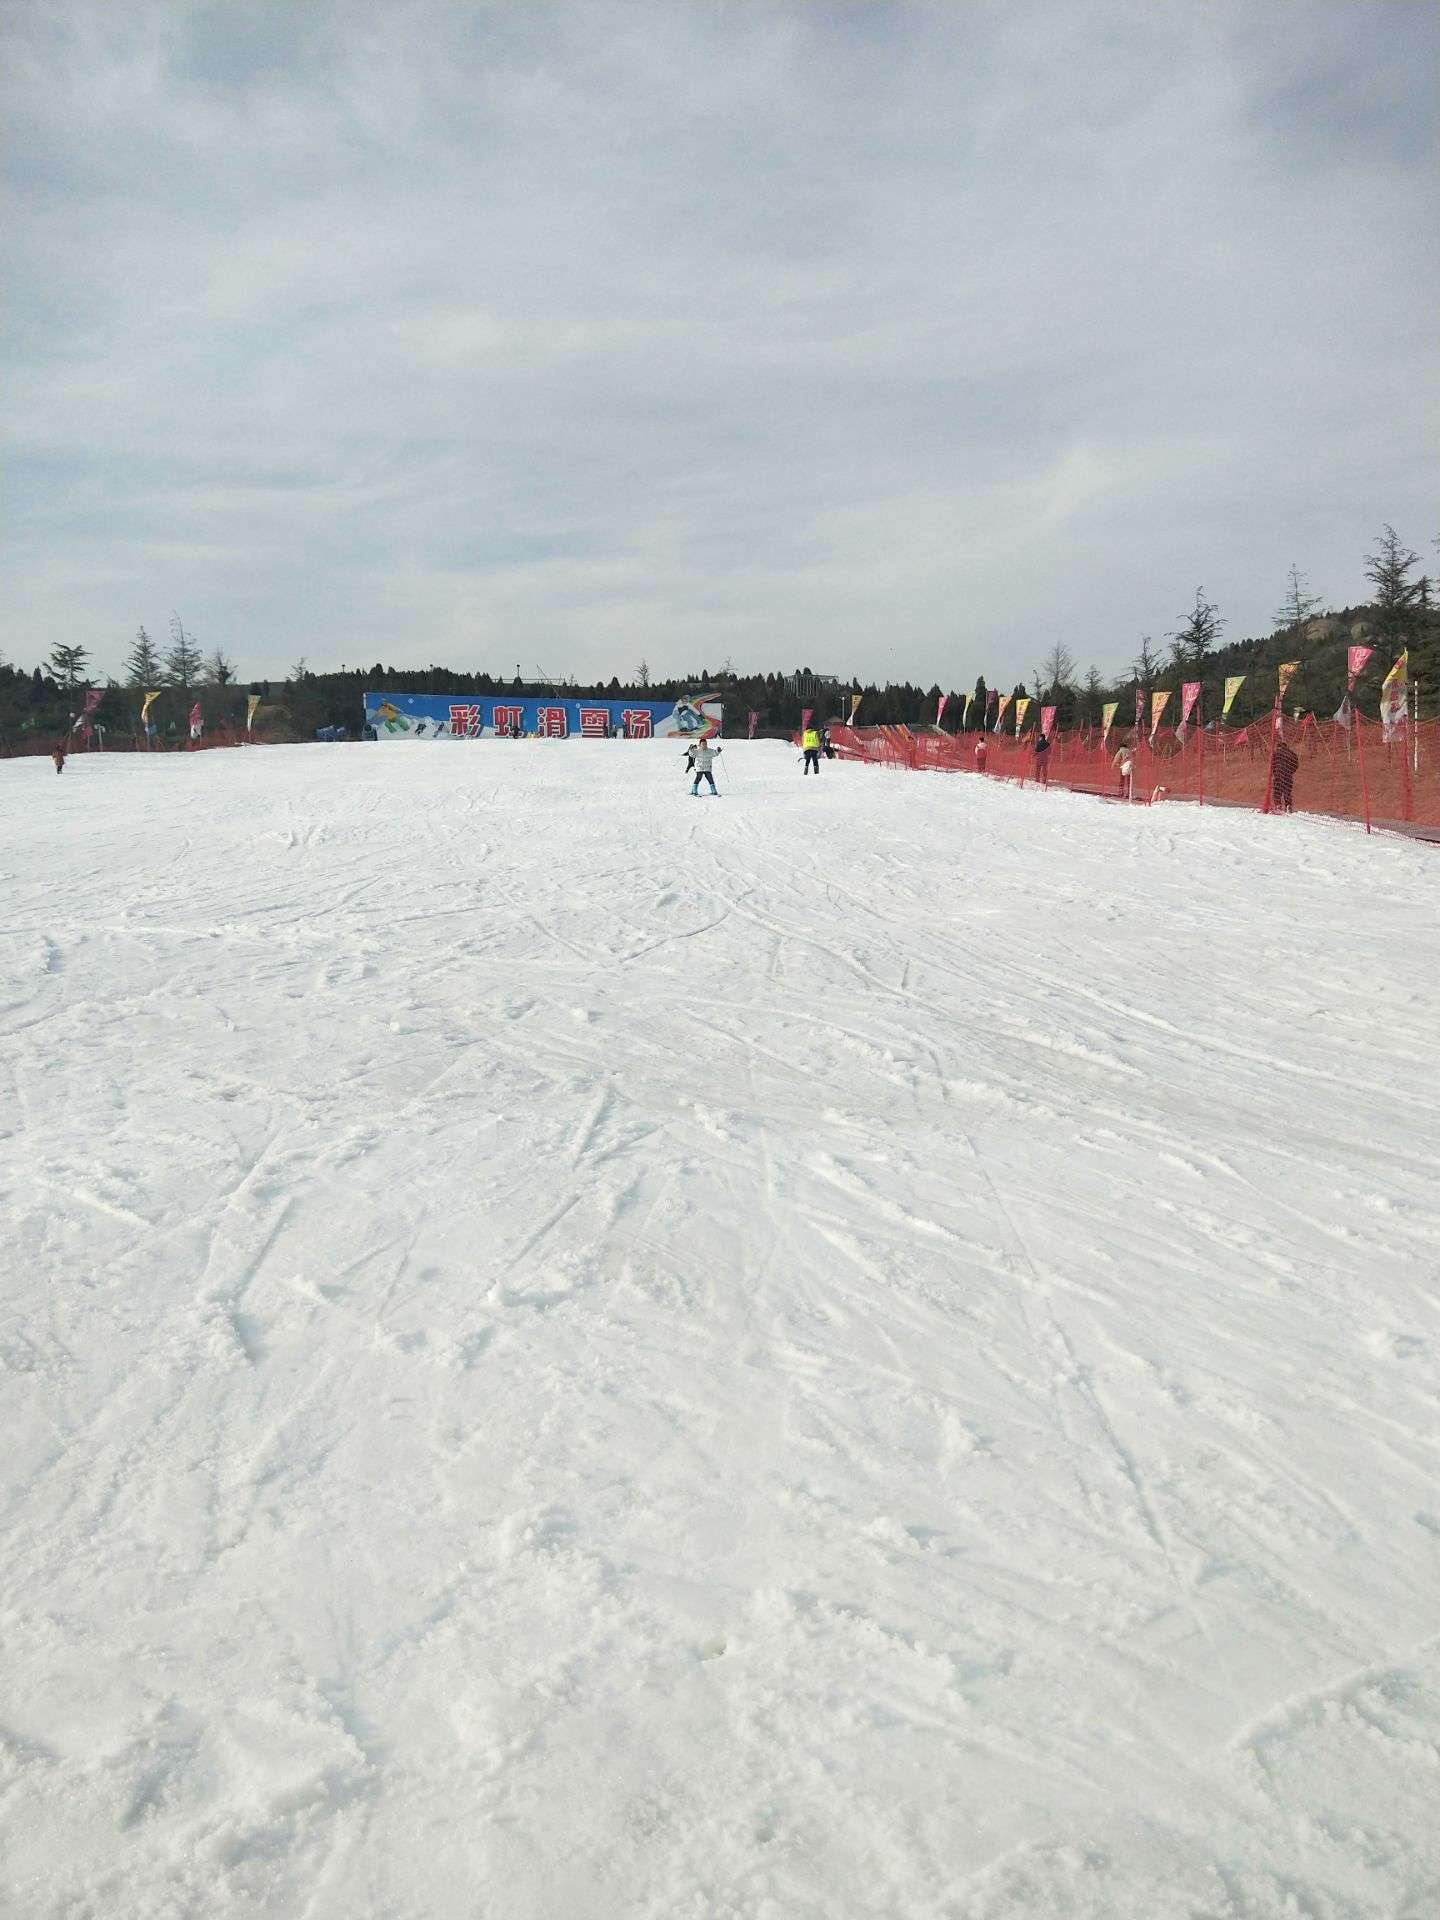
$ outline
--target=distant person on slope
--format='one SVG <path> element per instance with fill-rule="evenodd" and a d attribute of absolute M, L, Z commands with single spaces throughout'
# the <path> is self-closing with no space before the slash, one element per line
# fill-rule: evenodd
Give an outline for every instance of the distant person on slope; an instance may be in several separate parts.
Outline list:
<path fill-rule="evenodd" d="M 811 726 L 806 728 L 802 736 L 802 743 L 804 763 L 804 774 L 808 775 L 812 770 L 818 775 L 820 768 L 821 738 L 819 732 Z"/>
<path fill-rule="evenodd" d="M 832 742 L 829 727 L 821 729 L 821 746 L 825 758 L 833 760 L 836 756 L 836 750 Z"/>
<path fill-rule="evenodd" d="M 1123 744 L 1113 757 L 1113 763 L 1117 768 L 1121 797 L 1128 802 L 1132 796 L 1133 769 L 1134 765 L 1132 747 Z"/>
<path fill-rule="evenodd" d="M 988 754 L 988 742 L 983 734 L 977 739 L 974 750 L 975 766 L 978 773 L 984 774 L 987 768 Z"/>
<path fill-rule="evenodd" d="M 710 793 L 718 795 L 712 769 L 714 760 L 723 750 L 717 746 L 712 748 L 706 740 L 696 745 L 693 751 L 694 780 L 691 791 L 693 796 L 698 796 L 702 779 L 708 781 Z"/>
<path fill-rule="evenodd" d="M 1050 741 L 1042 727 L 1035 735 L 1033 746 L 1035 758 L 1035 777 L 1038 784 L 1048 785 Z"/>
<path fill-rule="evenodd" d="M 56 743 L 52 751 L 52 758 L 54 762 L 57 775 L 63 773 L 65 762 L 67 755 L 66 744 L 62 741 Z"/>
<path fill-rule="evenodd" d="M 1275 746 L 1272 765 L 1272 803 L 1275 810 L 1281 812 L 1292 812 L 1294 805 L 1293 790 L 1294 777 L 1299 765 L 1299 757 L 1291 746 L 1282 737 Z"/>

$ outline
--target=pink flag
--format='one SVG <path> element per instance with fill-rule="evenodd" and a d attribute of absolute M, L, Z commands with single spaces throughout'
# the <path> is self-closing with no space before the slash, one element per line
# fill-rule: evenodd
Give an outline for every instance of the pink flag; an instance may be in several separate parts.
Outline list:
<path fill-rule="evenodd" d="M 813 708 L 802 709 L 800 729 L 802 733 L 810 727 L 813 714 Z"/>
<path fill-rule="evenodd" d="M 938 700 L 935 725 L 939 727 L 943 714 L 948 698 L 948 693 L 940 693 Z"/>
<path fill-rule="evenodd" d="M 193 706 L 190 715 L 190 738 L 197 741 L 202 735 L 202 716 L 200 703 L 197 699 Z"/>
<path fill-rule="evenodd" d="M 750 710 L 748 716 L 748 729 L 747 738 L 754 739 L 760 716 L 758 711 Z"/>
<path fill-rule="evenodd" d="M 1373 653 L 1373 648 L 1361 645 L 1351 645 L 1348 649 L 1347 661 L 1348 689 L 1353 692 L 1358 677 Z"/>
<path fill-rule="evenodd" d="M 1188 722 L 1200 695 L 1201 683 L 1196 681 L 1182 684 L 1182 710 L 1181 723 L 1182 729 Z"/>
<path fill-rule="evenodd" d="M 1048 738 L 1053 732 L 1058 708 L 1054 705 L 1042 707 L 1041 720 L 1041 733 Z"/>
<path fill-rule="evenodd" d="M 1137 684 L 1135 699 L 1135 725 L 1137 733 L 1144 728 L 1144 691 Z"/>

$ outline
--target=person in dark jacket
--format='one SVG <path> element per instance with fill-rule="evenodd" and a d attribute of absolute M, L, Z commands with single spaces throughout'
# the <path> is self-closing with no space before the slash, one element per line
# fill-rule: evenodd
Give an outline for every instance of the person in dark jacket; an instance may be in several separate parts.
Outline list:
<path fill-rule="evenodd" d="M 1277 812 L 1288 812 L 1293 810 L 1293 789 L 1294 777 L 1299 764 L 1299 759 L 1293 748 L 1282 738 L 1276 743 L 1272 763 L 1272 805 Z"/>
<path fill-rule="evenodd" d="M 1035 777 L 1038 784 L 1048 785 L 1049 754 L 1051 742 L 1042 727 L 1036 733 L 1033 744 L 1035 760 Z"/>

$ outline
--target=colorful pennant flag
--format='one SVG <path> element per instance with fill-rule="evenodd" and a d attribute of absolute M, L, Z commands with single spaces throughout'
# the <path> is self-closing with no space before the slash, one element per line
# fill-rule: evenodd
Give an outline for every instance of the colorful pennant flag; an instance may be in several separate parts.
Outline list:
<path fill-rule="evenodd" d="M 854 726 L 857 713 L 863 696 L 861 692 L 857 692 L 852 695 L 848 722 L 849 726 Z"/>
<path fill-rule="evenodd" d="M 1144 720 L 1144 707 L 1145 695 L 1143 689 L 1137 685 L 1135 695 L 1135 726 L 1137 734 L 1143 728 Z"/>
<path fill-rule="evenodd" d="M 1372 655 L 1374 648 L 1362 645 L 1352 645 L 1348 648 L 1347 665 L 1348 691 L 1353 692 L 1359 675 Z"/>
<path fill-rule="evenodd" d="M 962 711 L 961 730 L 965 730 L 968 726 L 968 718 L 971 707 L 974 701 L 974 692 L 967 694 Z"/>
<path fill-rule="evenodd" d="M 748 721 L 747 738 L 754 739 L 760 716 L 757 710 L 750 710 L 748 714 Z"/>
<path fill-rule="evenodd" d="M 1388 741 L 1394 738 L 1396 730 L 1405 724 L 1408 689 L 1408 648 L 1401 652 L 1384 680 L 1381 693 L 1380 716 L 1384 730 L 1384 738 Z"/>
<path fill-rule="evenodd" d="M 246 732 L 252 731 L 255 717 L 262 699 L 260 695 L 250 695 L 247 701 Z"/>
<path fill-rule="evenodd" d="M 948 698 L 948 693 L 941 693 L 938 698 L 935 726 L 939 727 Z"/>
<path fill-rule="evenodd" d="M 1111 729 L 1119 704 L 1117 700 L 1104 704 L 1102 711 L 1102 746 Z"/>
<path fill-rule="evenodd" d="M 1224 700 L 1222 710 L 1222 716 L 1228 716 L 1236 696 L 1246 677 L 1242 674 L 1229 677 L 1225 680 Z"/>
<path fill-rule="evenodd" d="M 1007 708 L 1013 696 L 1008 693 L 1002 696 L 998 696 L 998 707 L 994 727 L 996 733 L 1000 730 Z"/>
<path fill-rule="evenodd" d="M 1151 715 L 1150 732 L 1152 739 L 1159 726 L 1161 718 L 1170 697 L 1170 690 L 1155 692 L 1151 694 Z"/>
<path fill-rule="evenodd" d="M 1049 738 L 1053 732 L 1058 708 L 1054 705 L 1042 707 L 1041 718 L 1041 731 L 1044 736 Z"/>
<path fill-rule="evenodd" d="M 1024 697 L 1017 700 L 1016 707 L 1015 731 L 1017 738 L 1021 730 L 1029 707 L 1032 703 L 1030 697 Z"/>
<path fill-rule="evenodd" d="M 146 692 L 143 698 L 140 719 L 143 727 L 147 722 L 149 711 L 154 702 L 160 697 L 160 689 Z"/>
<path fill-rule="evenodd" d="M 1300 665 L 1299 660 L 1280 664 L 1277 673 L 1277 700 L 1282 700 L 1295 673 Z"/>
<path fill-rule="evenodd" d="M 201 703 L 197 700 L 194 704 L 190 713 L 189 728 L 191 741 L 200 740 L 202 733 L 202 722 Z"/>

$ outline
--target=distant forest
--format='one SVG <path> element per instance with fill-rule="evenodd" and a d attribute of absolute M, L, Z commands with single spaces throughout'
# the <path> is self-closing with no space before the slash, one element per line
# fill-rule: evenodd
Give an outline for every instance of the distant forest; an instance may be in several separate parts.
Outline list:
<path fill-rule="evenodd" d="M 255 736 L 269 740 L 310 740 L 321 727 L 361 733 L 365 688 L 456 695 L 515 693 L 667 700 L 692 691 L 723 697 L 728 734 L 742 733 L 753 710 L 760 734 L 790 734 L 807 705 L 823 720 L 842 719 L 859 693 L 859 724 L 931 725 L 945 693 L 944 727 L 957 731 L 969 701 L 969 725 L 981 725 L 990 688 L 982 676 L 972 688 L 827 679 L 805 668 L 754 675 L 705 665 L 679 678 L 654 679 L 643 662 L 627 676 L 594 683 L 558 682 L 441 667 L 397 668 L 378 660 L 371 667 L 319 672 L 298 660 L 284 680 L 245 680 L 221 648 L 207 654 L 177 614 L 162 647 L 141 626 L 126 659 L 124 683 L 91 678 L 87 648 L 58 642 L 42 664 L 27 667 L 0 661 L 0 751 L 20 749 L 67 735 L 93 688 L 100 696 L 88 719 L 119 743 L 139 736 L 141 695 L 158 689 L 150 717 L 163 744 L 185 740 L 191 708 L 199 700 L 205 729 L 243 725 L 249 696 L 259 697 Z M 1326 611 L 1298 568 L 1292 567 L 1269 634 L 1226 641 L 1224 614 L 1200 586 L 1161 642 L 1141 634 L 1129 673 L 1111 680 L 1092 667 L 1082 674 L 1064 638 L 1054 638 L 1026 678 L 998 684 L 998 691 L 1056 706 L 1059 729 L 1098 724 L 1106 702 L 1118 701 L 1117 725 L 1133 721 L 1135 692 L 1174 691 L 1167 719 L 1177 718 L 1181 683 L 1200 680 L 1204 718 L 1219 715 L 1225 679 L 1245 675 L 1228 722 L 1241 725 L 1272 706 L 1279 664 L 1298 660 L 1286 705 L 1327 717 L 1342 704 L 1350 646 L 1374 649 L 1356 689 L 1361 709 L 1375 711 L 1381 678 L 1404 647 L 1423 715 L 1440 712 L 1440 594 L 1415 553 L 1386 525 L 1364 560 L 1374 597 L 1364 605 Z"/>

